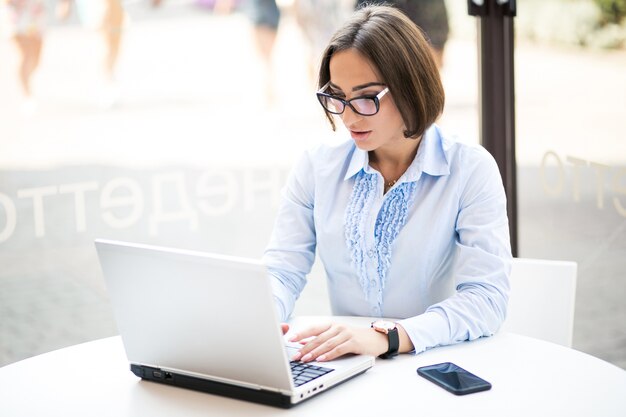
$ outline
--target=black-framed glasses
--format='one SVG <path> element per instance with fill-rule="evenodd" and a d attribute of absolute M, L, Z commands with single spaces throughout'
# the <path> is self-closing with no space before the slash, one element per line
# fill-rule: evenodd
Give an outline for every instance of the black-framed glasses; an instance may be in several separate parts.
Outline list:
<path fill-rule="evenodd" d="M 320 103 L 325 110 L 333 114 L 342 114 L 345 110 L 346 106 L 348 106 L 357 114 L 365 116 L 372 116 L 379 112 L 380 104 L 380 100 L 385 94 L 389 92 L 389 88 L 387 87 L 375 95 L 365 95 L 346 100 L 323 92 L 330 85 L 330 81 L 316 93 Z"/>

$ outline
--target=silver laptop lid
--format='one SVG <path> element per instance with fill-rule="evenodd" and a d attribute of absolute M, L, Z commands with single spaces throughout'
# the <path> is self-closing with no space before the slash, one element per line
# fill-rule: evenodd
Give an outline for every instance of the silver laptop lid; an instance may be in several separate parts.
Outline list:
<path fill-rule="evenodd" d="M 282 336 L 274 309 L 271 287 L 265 268 L 260 261 L 199 252 L 96 239 L 96 247 L 117 323 L 129 361 L 134 364 L 147 365 L 222 381 L 289 392 L 293 387 Z"/>

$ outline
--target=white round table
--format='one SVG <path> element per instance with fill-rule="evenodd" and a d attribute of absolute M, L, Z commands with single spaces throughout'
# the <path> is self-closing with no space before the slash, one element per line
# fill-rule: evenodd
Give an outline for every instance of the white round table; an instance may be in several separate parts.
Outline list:
<path fill-rule="evenodd" d="M 116 417 L 273 416 L 284 414 L 298 416 L 393 416 L 408 415 L 441 416 L 626 416 L 626 371 L 592 356 L 554 344 L 510 333 L 505 333 L 475 341 L 433 349 L 419 355 L 405 354 L 391 360 L 377 359 L 375 367 L 353 379 L 289 410 L 285 410 L 140 380 L 131 373 L 120 337 L 113 337 L 70 347 L 31 358 L 0 368 L 0 416 L 7 417 L 61 416 L 65 417 L 106 416 Z M 463 396 L 451 394 L 416 374 L 417 367 L 442 362 L 453 362 L 492 383 L 493 388 L 489 391 Z M 309 317 L 294 319 L 292 326 L 299 327 L 324 318 Z M 370 325 L 367 318 L 333 318 L 353 324 Z"/>

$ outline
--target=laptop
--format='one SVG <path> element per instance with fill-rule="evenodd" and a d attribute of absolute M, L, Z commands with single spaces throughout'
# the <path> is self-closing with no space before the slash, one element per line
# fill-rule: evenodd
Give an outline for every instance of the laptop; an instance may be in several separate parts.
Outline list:
<path fill-rule="evenodd" d="M 269 275 L 261 261 L 209 253 L 98 239 L 95 244 L 118 328 L 133 373 L 142 379 L 285 408 L 289 408 L 364 372 L 373 366 L 374 358 L 366 355 L 347 355 L 330 362 L 289 362 L 297 349 L 285 341 L 276 314 Z"/>

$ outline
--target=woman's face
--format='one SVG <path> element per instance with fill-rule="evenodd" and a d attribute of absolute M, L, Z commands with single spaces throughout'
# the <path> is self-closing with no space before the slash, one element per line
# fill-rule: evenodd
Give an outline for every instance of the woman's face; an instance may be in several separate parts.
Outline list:
<path fill-rule="evenodd" d="M 355 113 L 348 105 L 340 116 L 344 124 L 349 131 L 357 147 L 366 151 L 373 151 L 382 147 L 389 148 L 402 141 L 406 141 L 403 134 L 405 127 L 401 115 L 392 98 L 393 90 L 381 97 L 379 111 L 375 115 L 365 116 Z M 331 57 L 329 65 L 330 71 L 330 85 L 325 92 L 342 98 L 346 100 L 365 95 L 375 95 L 379 93 L 386 87 L 374 69 L 373 65 L 355 49 L 348 49 L 336 53 Z"/>

